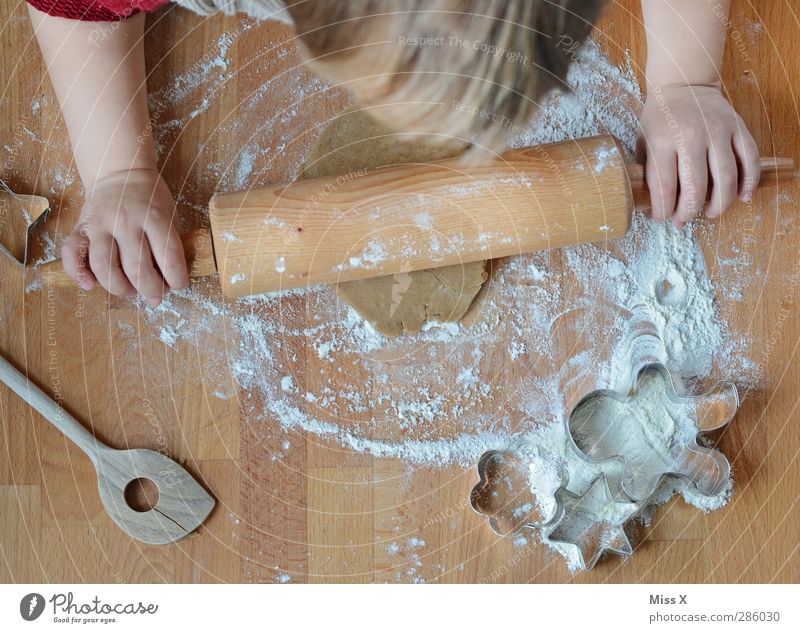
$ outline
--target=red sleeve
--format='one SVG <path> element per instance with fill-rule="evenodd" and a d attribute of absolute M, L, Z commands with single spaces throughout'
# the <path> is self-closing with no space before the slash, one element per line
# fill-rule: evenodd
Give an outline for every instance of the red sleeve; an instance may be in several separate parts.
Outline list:
<path fill-rule="evenodd" d="M 142 11 L 149 12 L 169 3 L 169 0 L 27 0 L 29 4 L 38 10 L 52 16 L 87 21 L 117 21 L 131 16 Z"/>

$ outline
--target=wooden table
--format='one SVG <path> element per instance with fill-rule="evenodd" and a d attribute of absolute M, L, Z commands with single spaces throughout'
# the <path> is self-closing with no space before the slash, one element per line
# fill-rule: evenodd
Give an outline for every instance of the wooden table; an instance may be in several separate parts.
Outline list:
<path fill-rule="evenodd" d="M 747 249 L 760 281 L 742 302 L 719 297 L 723 317 L 752 338 L 751 356 L 763 366 L 763 387 L 746 393 L 740 414 L 721 444 L 735 466 L 736 494 L 725 508 L 707 516 L 677 500 L 661 508 L 635 556 L 626 563 L 612 558 L 588 574 L 569 575 L 563 563 L 532 538 L 526 545 L 496 538 L 465 500 L 476 478 L 471 468 L 410 469 L 402 462 L 359 454 L 297 434 L 289 451 L 255 437 L 239 398 L 209 398 L 203 384 L 205 340 L 182 348 L 178 356 L 149 331 L 135 305 L 94 292 L 84 298 L 72 290 L 24 292 L 28 279 L 0 260 L 2 353 L 61 401 L 110 445 L 161 448 L 185 463 L 214 493 L 219 505 L 199 533 L 172 547 L 148 547 L 124 536 L 101 510 L 92 465 L 79 451 L 5 388 L 0 388 L 2 454 L 0 470 L 0 576 L 4 582 L 480 582 L 793 582 L 800 581 L 798 375 L 795 362 L 800 321 L 796 288 L 800 275 L 800 252 L 795 243 L 794 188 L 760 193 L 751 209 L 737 207 L 712 228 L 704 242 L 712 276 L 726 274 L 720 264 L 733 247 Z M 237 106 L 267 79 L 294 67 L 298 60 L 287 42 L 289 30 L 275 23 L 252 27 L 233 19 L 202 19 L 171 8 L 149 18 L 148 55 L 157 121 L 184 120 L 160 140 L 166 178 L 180 202 L 197 211 L 211 195 L 214 184 L 198 175 L 212 163 L 224 172 L 254 133 L 271 153 L 252 157 L 251 171 L 228 178 L 246 177 L 246 186 L 279 181 L 295 175 L 303 152 L 319 130 L 314 126 L 345 106 L 344 94 L 303 99 L 297 115 L 260 128 L 236 125 Z M 4 81 L 0 104 L 4 163 L 2 177 L 17 191 L 48 196 L 57 212 L 47 225 L 52 235 L 70 230 L 82 199 L 64 128 L 21 2 L 3 11 Z M 725 68 L 726 90 L 757 138 L 763 154 L 798 157 L 800 115 L 795 90 L 800 69 L 795 51 L 800 17 L 789 0 L 736 3 Z M 214 97 L 190 118 L 163 95 L 175 76 L 199 67 L 197 41 L 230 46 L 221 65 L 227 78 Z M 639 2 L 615 1 L 599 36 L 614 61 L 623 62 L 628 48 L 638 72 L 645 57 Z M 137 344 L 131 347 L 121 335 L 120 321 L 135 327 Z M 275 105 L 291 106 L 290 81 Z M 281 315 L 302 327 L 303 309 Z M 237 39 L 216 41 L 233 31 Z M 279 42 L 271 53 L 264 42 Z M 404 544 L 395 554 L 389 544 Z"/>

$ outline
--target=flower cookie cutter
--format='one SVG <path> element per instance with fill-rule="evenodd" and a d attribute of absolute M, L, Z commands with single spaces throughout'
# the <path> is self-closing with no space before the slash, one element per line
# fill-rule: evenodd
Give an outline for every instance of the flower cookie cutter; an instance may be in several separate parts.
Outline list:
<path fill-rule="evenodd" d="M 492 450 L 483 454 L 477 465 L 479 480 L 470 493 L 470 502 L 473 509 L 478 513 L 486 516 L 492 530 L 499 536 L 516 534 L 525 528 L 538 528 L 552 525 L 558 522 L 563 515 L 564 507 L 562 497 L 555 492 L 566 488 L 568 473 L 565 467 L 558 465 L 554 467 L 555 487 L 541 495 L 532 490 L 529 481 L 530 474 L 529 459 L 524 441 L 517 441 L 504 450 Z"/>

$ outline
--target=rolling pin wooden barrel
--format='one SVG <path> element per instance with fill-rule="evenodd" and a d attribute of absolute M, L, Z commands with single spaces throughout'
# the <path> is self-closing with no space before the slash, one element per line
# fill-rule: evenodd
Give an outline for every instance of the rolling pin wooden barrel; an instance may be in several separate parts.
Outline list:
<path fill-rule="evenodd" d="M 627 162 L 623 148 L 612 136 L 601 136 L 509 151 L 489 164 L 465 167 L 458 158 L 423 164 L 411 164 L 297 181 L 289 184 L 214 195 L 209 204 L 211 230 L 195 230 L 182 237 L 191 276 L 200 277 L 219 273 L 223 294 L 235 297 L 325 283 L 335 283 L 620 238 L 628 231 L 634 209 L 646 209 L 650 202 L 642 166 Z M 762 158 L 760 187 L 792 180 L 795 176 L 795 161 L 785 158 Z M 71 284 L 57 261 L 40 268 L 46 282 L 58 285 Z"/>

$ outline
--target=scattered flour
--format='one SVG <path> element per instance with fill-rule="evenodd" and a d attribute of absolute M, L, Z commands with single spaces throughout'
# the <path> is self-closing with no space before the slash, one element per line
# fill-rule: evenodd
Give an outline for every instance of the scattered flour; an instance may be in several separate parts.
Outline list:
<path fill-rule="evenodd" d="M 599 472 L 566 452 L 564 388 L 579 382 L 583 392 L 620 385 L 627 363 L 625 343 L 632 320 L 643 317 L 655 324 L 662 338 L 664 363 L 690 387 L 695 376 L 732 377 L 743 386 L 758 385 L 760 366 L 747 358 L 748 340 L 724 324 L 714 300 L 715 293 L 728 302 L 743 302 L 753 281 L 765 277 L 758 257 L 731 239 L 711 262 L 715 289 L 698 243 L 706 228 L 690 226 L 683 230 L 636 215 L 630 234 L 610 248 L 586 246 L 513 258 L 496 266 L 477 320 L 469 325 L 433 324 L 420 334 L 390 341 L 375 331 L 328 288 L 303 289 L 227 302 L 214 287 L 197 282 L 190 290 L 173 293 L 157 308 L 136 302 L 155 337 L 179 354 L 203 341 L 199 351 L 207 361 L 209 396 L 239 399 L 248 423 L 266 438 L 276 435 L 285 451 L 295 435 L 311 434 L 353 450 L 429 468 L 457 465 L 472 469 L 483 451 L 515 445 L 529 456 L 531 486 L 542 504 L 566 471 L 572 491 L 582 493 Z M 313 135 L 294 126 L 304 100 L 326 98 L 327 84 L 298 68 L 272 76 L 237 105 L 236 116 L 218 117 L 217 137 L 242 139 L 234 151 L 214 162 L 199 144 L 193 170 L 176 194 L 178 201 L 204 213 L 208 190 L 246 189 L 268 179 L 273 156 L 291 143 L 311 144 Z M 591 42 L 581 52 L 569 75 L 570 92 L 548 96 L 533 124 L 514 141 L 517 147 L 605 133 L 614 134 L 629 151 L 635 146 L 638 114 L 642 99 L 632 68 L 615 68 Z M 168 157 L 186 126 L 217 108 L 238 68 L 228 56 L 258 23 L 246 19 L 224 34 L 184 73 L 151 90 L 149 100 L 157 122 L 151 132 L 162 155 Z M 732 489 L 707 499 L 678 480 L 667 480 L 638 514 L 646 521 L 653 507 L 677 494 L 707 512 L 723 506 Z M 24 126 L 4 147 L 9 175 L 24 179 L 28 164 L 17 159 L 28 146 L 54 146 Z M 37 172 L 53 200 L 75 189 L 75 170 L 42 164 Z M 780 236 L 794 230 L 796 200 L 784 193 L 775 200 L 776 233 Z M 672 424 L 649 424 L 649 442 L 656 448 L 686 428 L 680 415 Z M 289 54 L 288 46 L 260 43 L 255 56 L 262 68 Z M 31 101 L 31 115 L 56 110 L 49 95 Z M 135 343 L 142 332 L 125 321 L 117 322 L 118 334 Z M 256 133 L 244 138 L 241 120 L 259 120 Z M 576 552 L 556 544 L 550 544 L 576 568 Z M 46 238 L 41 264 L 55 255 L 55 242 Z M 754 22 L 746 31 L 752 40 L 763 36 L 763 25 Z M 430 224 L 423 208 L 414 221 L 423 228 Z M 514 539 L 516 547 L 527 547 L 529 532 Z M 275 569 L 277 582 L 289 582 L 292 576 Z M 33 280 L 26 290 L 40 290 L 41 280 Z M 63 134 L 59 150 L 68 151 L 68 138 Z M 422 580 L 412 568 L 408 578 Z M 266 226 L 281 224 L 268 217 Z"/>
<path fill-rule="evenodd" d="M 609 397 L 598 397 L 588 400 L 575 411 L 571 424 L 576 443 L 586 452 L 600 458 L 622 455 L 626 458 L 628 474 L 635 477 L 637 493 L 634 498 L 648 497 L 648 486 L 663 473 L 674 470 L 675 458 L 674 446 L 684 445 L 698 432 L 693 401 L 687 400 L 675 401 L 670 398 L 668 392 L 672 388 L 659 372 L 648 369 L 641 378 L 635 396 L 625 402 Z"/>
<path fill-rule="evenodd" d="M 755 381 L 755 367 L 737 363 L 747 343 L 725 327 L 715 306 L 714 291 L 693 227 L 681 229 L 636 215 L 629 235 L 606 247 L 587 245 L 546 253 L 536 253 L 497 262 L 475 318 L 469 325 L 434 323 L 418 334 L 389 340 L 376 332 L 326 286 L 225 302 L 211 285 L 173 293 L 157 309 L 140 302 L 141 312 L 171 348 L 225 336 L 203 350 L 217 372 L 210 377 L 212 393 L 227 394 L 231 376 L 239 387 L 240 403 L 249 425 L 264 437 L 313 435 L 351 450 L 421 466 L 473 468 L 483 452 L 513 445 L 530 452 L 531 484 L 544 502 L 564 471 L 568 473 L 569 489 L 580 495 L 600 472 L 567 452 L 565 391 L 620 387 L 630 364 L 631 323 L 643 320 L 653 324 L 660 335 L 662 360 L 680 381 L 691 387 L 693 380 L 713 374 L 732 375 L 740 382 Z M 614 134 L 630 152 L 636 143 L 637 115 L 643 99 L 631 71 L 613 67 L 590 42 L 568 76 L 573 92 L 549 96 L 530 128 L 514 142 L 521 146 L 605 133 Z M 675 493 L 707 512 L 726 503 L 731 486 L 714 498 L 706 498 L 670 478 L 649 501 L 649 506 L 665 502 Z M 220 167 L 220 183 L 239 184 L 239 176 L 250 168 L 244 156 L 239 164 Z M 299 82 L 292 95 L 295 107 L 307 96 L 323 90 L 320 83 Z M 657 446 L 679 430 L 655 424 L 649 439 Z M 377 242 L 356 264 L 376 265 L 383 256 Z M 228 73 L 225 61 L 211 60 L 199 72 Z M 575 551 L 553 543 L 572 569 L 578 565 Z M 186 81 L 187 94 L 199 89 L 201 82 Z M 266 147 L 254 139 L 249 156 Z M 639 516 L 647 519 L 649 508 L 640 508 Z"/>
<path fill-rule="evenodd" d="M 34 262 L 34 267 L 46 264 L 55 260 L 58 258 L 56 244 L 47 230 L 41 232 L 40 238 L 42 241 L 44 246 L 42 256 Z"/>

